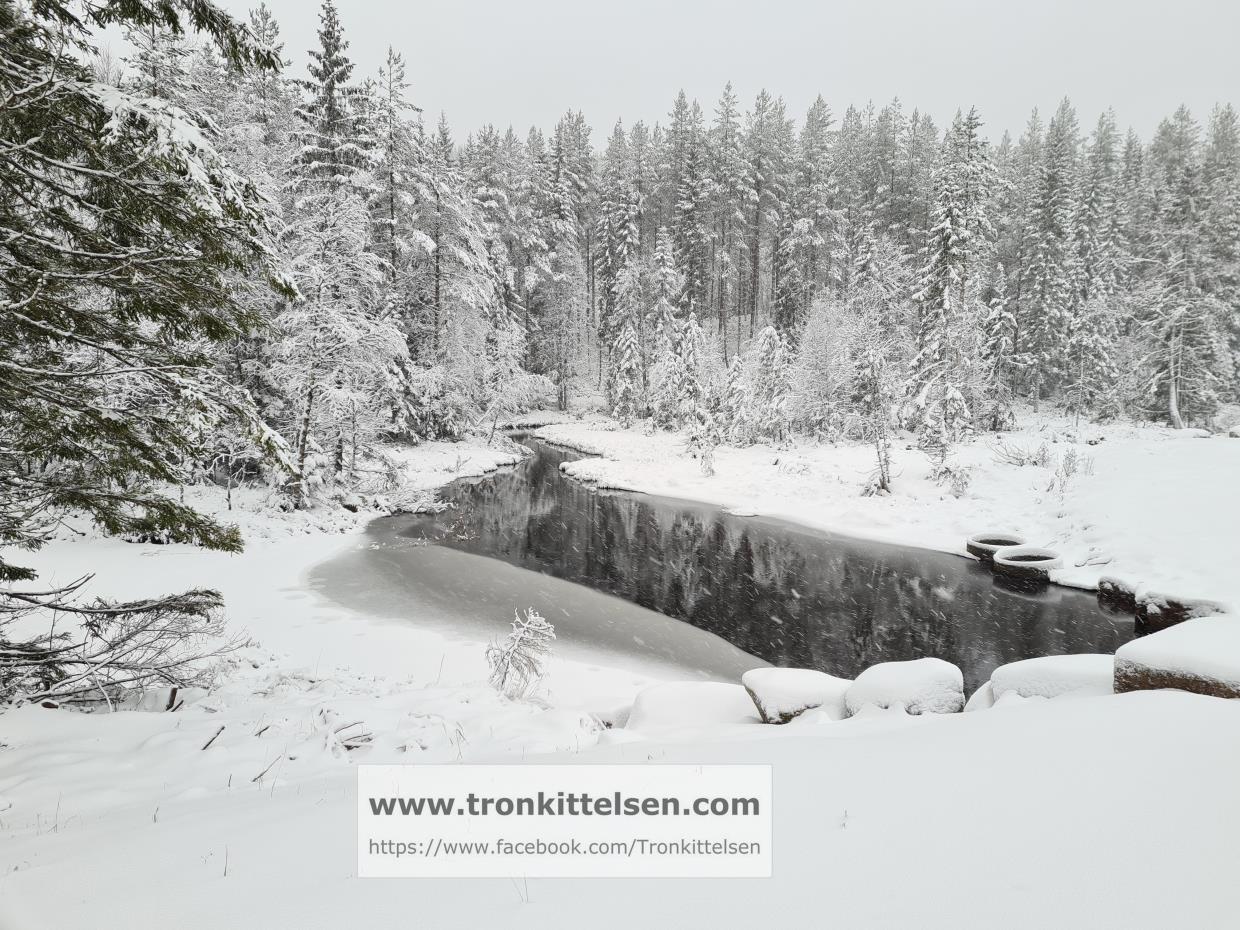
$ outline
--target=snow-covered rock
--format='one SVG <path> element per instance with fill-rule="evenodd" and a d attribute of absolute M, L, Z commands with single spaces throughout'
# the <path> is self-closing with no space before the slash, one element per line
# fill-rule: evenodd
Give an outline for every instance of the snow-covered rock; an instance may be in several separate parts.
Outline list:
<path fill-rule="evenodd" d="M 1123 579 L 1112 576 L 1101 576 L 1097 584 L 1097 595 L 1100 605 L 1121 611 L 1136 612 L 1136 585 Z"/>
<path fill-rule="evenodd" d="M 820 708 L 839 720 L 846 716 L 844 695 L 853 682 L 817 670 L 764 667 L 748 671 L 742 677 L 742 684 L 752 699 L 765 723 L 784 724 L 809 709 Z"/>
<path fill-rule="evenodd" d="M 630 730 L 643 730 L 756 723 L 760 721 L 747 691 L 740 685 L 718 682 L 670 682 L 645 688 L 637 694 L 626 727 Z"/>
<path fill-rule="evenodd" d="M 964 707 L 964 712 L 972 712 L 989 709 L 994 706 L 995 700 L 991 682 L 987 681 L 976 690 L 969 698 Z"/>
<path fill-rule="evenodd" d="M 1193 619 L 1126 644 L 1116 651 L 1114 687 L 1116 692 L 1170 688 L 1227 698 L 1240 698 L 1240 618 L 1224 615 Z"/>
<path fill-rule="evenodd" d="M 995 701 L 1001 699 L 1005 694 L 1013 692 L 1023 697 L 1038 697 L 1053 698 L 1069 694 L 1078 696 L 1112 694 L 1113 690 L 1114 657 L 1110 655 L 1090 654 L 1076 654 L 1033 658 L 1002 665 L 993 672 L 990 683 Z"/>
<path fill-rule="evenodd" d="M 1205 617 L 1224 613 L 1228 610 L 1225 605 L 1217 601 L 1181 597 L 1154 591 L 1144 591 L 1137 595 L 1135 606 L 1136 618 L 1145 630 L 1158 631 L 1194 618 Z"/>
<path fill-rule="evenodd" d="M 953 713 L 962 711 L 964 703 L 962 671 L 954 665 L 938 658 L 923 658 L 918 660 L 879 663 L 862 672 L 847 691 L 845 696 L 847 713 L 851 716 L 867 706 L 886 708 L 902 707 L 907 713 L 914 715 L 926 713 Z"/>

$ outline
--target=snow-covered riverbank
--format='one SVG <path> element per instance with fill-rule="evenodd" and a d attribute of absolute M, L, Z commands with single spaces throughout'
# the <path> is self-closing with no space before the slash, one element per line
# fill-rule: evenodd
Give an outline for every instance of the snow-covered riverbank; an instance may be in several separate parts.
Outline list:
<path fill-rule="evenodd" d="M 837 723 L 816 716 L 781 728 L 745 723 L 646 731 L 608 730 L 599 722 L 661 676 L 558 658 L 537 701 L 508 702 L 488 687 L 481 643 L 432 633 L 406 618 L 367 616 L 326 600 L 308 584 L 307 570 L 346 547 L 366 544 L 357 531 L 370 514 L 275 515 L 239 494 L 232 512 L 251 542 L 240 556 L 87 537 L 63 539 L 25 559 L 53 582 L 95 571 L 97 593 L 136 596 L 207 584 L 222 589 L 233 628 L 254 637 L 210 694 L 191 697 L 180 710 L 89 715 L 27 706 L 0 716 L 0 929 L 99 927 L 123 909 L 126 927 L 332 927 L 413 921 L 427 927 L 549 926 L 554 914 L 579 913 L 595 927 L 659 924 L 674 912 L 684 927 L 754 926 L 780 908 L 829 913 L 847 926 L 989 927 L 1000 914 L 1008 926 L 1222 927 L 1238 905 L 1232 846 L 1240 815 L 1230 776 L 1240 765 L 1240 704 L 1175 692 L 1027 702 L 1011 708 L 939 718 L 869 713 Z M 550 761 L 768 761 L 776 764 L 776 879 L 739 883 L 647 882 L 360 882 L 355 878 L 353 766 L 359 762 Z M 402 453 L 416 487 L 429 488 L 514 461 L 512 450 L 473 444 L 430 444 Z M 642 455 L 663 455 L 662 471 L 631 465 L 637 478 L 664 482 L 661 492 L 696 497 L 696 462 L 681 462 L 669 439 L 628 436 Z M 750 487 L 780 489 L 815 474 L 762 461 L 772 450 L 725 450 L 719 473 L 751 456 Z M 552 428 L 603 446 L 614 433 L 577 425 Z M 831 450 L 798 450 L 778 457 L 819 467 Z M 928 535 L 934 504 L 915 525 Z M 1156 883 L 1144 865 L 1159 863 Z"/>
<path fill-rule="evenodd" d="M 929 479 L 929 460 L 906 438 L 892 448 L 893 487 L 891 494 L 865 497 L 861 492 L 873 467 L 873 450 L 864 444 L 721 447 L 715 453 L 715 476 L 705 477 L 679 434 L 618 429 L 614 423 L 600 420 L 546 426 L 536 431 L 541 437 L 596 457 L 567 464 L 568 474 L 599 486 L 715 503 L 738 513 L 762 513 L 845 534 L 963 554 L 966 537 L 983 531 L 1008 530 L 1024 535 L 1028 543 L 1061 551 L 1065 567 L 1055 574 L 1060 583 L 1093 588 L 1100 576 L 1115 576 L 1141 587 L 1185 597 L 1216 599 L 1240 608 L 1240 575 L 1233 566 L 1240 524 L 1240 440 L 1145 425 L 1073 426 L 1069 420 L 1026 413 L 1017 432 L 977 438 L 957 448 L 954 458 L 971 471 L 968 489 L 959 498 Z M 1044 443 L 1046 464 L 1017 465 L 1003 461 L 1003 447 L 1035 455 Z M 1076 472 L 1064 482 L 1056 479 L 1066 455 L 1076 457 Z"/>

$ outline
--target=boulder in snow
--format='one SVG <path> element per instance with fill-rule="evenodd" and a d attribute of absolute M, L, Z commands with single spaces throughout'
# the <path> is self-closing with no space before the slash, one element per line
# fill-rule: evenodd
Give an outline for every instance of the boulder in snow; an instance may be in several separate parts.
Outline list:
<path fill-rule="evenodd" d="M 991 682 L 987 681 L 974 692 L 969 698 L 964 707 L 964 712 L 972 712 L 989 709 L 994 706 L 995 700 Z"/>
<path fill-rule="evenodd" d="M 1157 632 L 1190 619 L 1226 613 L 1226 607 L 1218 602 L 1208 600 L 1183 598 L 1152 591 L 1145 591 L 1136 598 L 1135 612 L 1137 621 L 1145 632 Z"/>
<path fill-rule="evenodd" d="M 808 709 L 821 708 L 836 719 L 846 717 L 844 695 L 853 682 L 817 670 L 767 667 L 750 670 L 742 676 L 742 682 L 764 722 L 774 724 L 786 723 Z"/>
<path fill-rule="evenodd" d="M 845 697 L 847 713 L 852 716 L 868 705 L 883 708 L 901 707 L 908 713 L 914 715 L 926 713 L 953 713 L 961 711 L 964 705 L 963 677 L 959 668 L 943 660 L 935 658 L 924 658 L 916 660 L 879 663 L 862 672 L 847 691 Z"/>
<path fill-rule="evenodd" d="M 1114 689 L 1117 693 L 1140 690 L 1175 689 L 1225 698 L 1240 698 L 1240 619 L 1232 616 L 1212 616 L 1192 619 L 1157 633 L 1137 639 L 1120 647 L 1115 656 Z"/>
<path fill-rule="evenodd" d="M 740 685 L 718 682 L 671 682 L 651 686 L 642 690 L 636 697 L 626 725 L 628 730 L 643 730 L 736 724 L 751 724 L 759 722 L 753 703 L 745 689 Z"/>
<path fill-rule="evenodd" d="M 1016 693 L 1023 697 L 1036 697 L 1053 698 L 1069 694 L 1079 696 L 1109 694 L 1113 693 L 1114 657 L 1110 655 L 1090 654 L 1076 654 L 1033 658 L 1003 665 L 993 672 L 990 682 L 994 698 L 998 700 L 1008 693 Z"/>

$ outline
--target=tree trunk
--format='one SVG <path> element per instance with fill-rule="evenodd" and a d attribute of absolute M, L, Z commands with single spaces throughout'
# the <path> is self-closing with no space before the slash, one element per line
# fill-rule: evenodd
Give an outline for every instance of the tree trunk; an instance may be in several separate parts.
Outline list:
<path fill-rule="evenodd" d="M 1177 429 L 1185 429 L 1185 424 L 1180 411 L 1179 402 L 1179 365 L 1178 358 L 1180 337 L 1177 332 L 1173 330 L 1171 349 L 1169 360 L 1168 401 L 1168 411 L 1172 426 Z"/>

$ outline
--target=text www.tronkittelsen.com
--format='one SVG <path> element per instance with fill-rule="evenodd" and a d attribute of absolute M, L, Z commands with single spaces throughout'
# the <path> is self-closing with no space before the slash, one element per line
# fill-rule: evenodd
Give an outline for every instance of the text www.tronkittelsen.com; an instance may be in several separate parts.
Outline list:
<path fill-rule="evenodd" d="M 521 874 L 533 877 L 768 877 L 771 873 L 771 769 L 764 765 L 427 765 L 358 767 L 358 874 L 364 877 L 477 877 Z"/>

